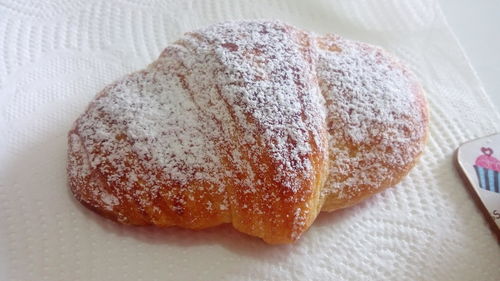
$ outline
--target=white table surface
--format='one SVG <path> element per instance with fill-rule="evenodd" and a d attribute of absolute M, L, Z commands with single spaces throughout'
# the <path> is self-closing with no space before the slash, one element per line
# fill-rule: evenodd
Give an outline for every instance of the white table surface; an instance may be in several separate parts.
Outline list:
<path fill-rule="evenodd" d="M 487 93 L 496 107 L 497 111 L 500 111 L 500 0 L 440 0 L 441 7 L 446 17 L 451 28 L 460 42 L 473 67 L 476 71 Z"/>

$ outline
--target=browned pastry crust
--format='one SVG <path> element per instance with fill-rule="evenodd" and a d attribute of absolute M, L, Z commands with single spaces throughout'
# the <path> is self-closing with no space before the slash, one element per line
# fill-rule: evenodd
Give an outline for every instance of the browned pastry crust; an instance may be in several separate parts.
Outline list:
<path fill-rule="evenodd" d="M 262 238 L 269 243 L 288 243 L 296 240 L 313 222 L 320 210 L 329 211 L 351 205 L 399 181 L 415 163 L 423 148 L 428 120 L 423 91 L 409 71 L 381 50 L 334 36 L 319 37 L 279 22 L 250 21 L 226 23 L 188 34 L 164 50 L 159 58 L 144 70 L 131 74 L 108 86 L 97 96 L 71 130 L 68 139 L 69 149 L 68 170 L 69 184 L 76 198 L 86 206 L 106 217 L 122 223 L 136 225 L 177 226 L 193 229 L 201 229 L 229 222 L 239 231 Z M 359 64 L 362 72 L 357 71 L 352 62 Z"/>
<path fill-rule="evenodd" d="M 332 211 L 353 205 L 372 195 L 396 184 L 402 180 L 416 163 L 424 148 L 428 132 L 428 114 L 424 91 L 412 73 L 395 58 L 380 48 L 363 43 L 347 40 L 335 35 L 317 36 L 319 52 L 317 67 L 319 82 L 328 109 L 327 122 L 329 133 L 329 176 L 321 192 L 324 199 L 322 211 Z"/>

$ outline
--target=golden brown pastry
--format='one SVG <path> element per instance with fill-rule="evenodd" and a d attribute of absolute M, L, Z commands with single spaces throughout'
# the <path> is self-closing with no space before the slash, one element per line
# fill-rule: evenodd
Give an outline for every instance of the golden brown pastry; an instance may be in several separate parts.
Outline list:
<path fill-rule="evenodd" d="M 167 226 L 201 229 L 229 222 L 239 231 L 262 238 L 269 243 L 286 243 L 294 241 L 311 225 L 320 210 L 332 210 L 348 206 L 399 181 L 414 164 L 423 147 L 428 120 L 422 89 L 409 72 L 401 64 L 379 49 L 333 36 L 320 37 L 279 22 L 259 21 L 223 23 L 186 35 L 165 49 L 159 58 L 144 70 L 131 74 L 108 86 L 94 99 L 69 133 L 68 177 L 71 188 L 76 198 L 86 206 L 107 217 L 125 224 Z"/>
<path fill-rule="evenodd" d="M 318 55 L 316 69 L 320 86 L 328 113 L 327 120 L 329 143 L 329 169 L 328 178 L 322 190 L 323 211 L 331 211 L 350 206 L 372 195 L 398 183 L 414 165 L 423 150 L 427 135 L 428 118 L 427 107 L 423 90 L 413 74 L 396 59 L 382 49 L 363 43 L 347 40 L 334 35 L 315 37 Z"/>

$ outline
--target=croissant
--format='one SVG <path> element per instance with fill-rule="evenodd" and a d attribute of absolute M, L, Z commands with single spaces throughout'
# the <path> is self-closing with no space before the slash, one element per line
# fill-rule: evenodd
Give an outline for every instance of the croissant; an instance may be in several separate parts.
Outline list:
<path fill-rule="evenodd" d="M 320 36 L 277 21 L 241 21 L 223 23 L 187 34 L 166 48 L 157 60 L 144 69 L 126 76 L 103 89 L 74 124 L 68 135 L 68 181 L 75 198 L 87 207 L 108 218 L 124 224 L 136 225 L 175 226 L 192 229 L 202 229 L 230 222 L 236 230 L 261 238 L 268 243 L 289 243 L 297 240 L 311 225 L 320 211 L 331 211 L 347 207 L 399 182 L 415 164 L 424 147 L 427 136 L 428 114 L 423 90 L 413 74 L 397 60 L 381 49 L 367 44 L 347 40 L 335 35 Z"/>

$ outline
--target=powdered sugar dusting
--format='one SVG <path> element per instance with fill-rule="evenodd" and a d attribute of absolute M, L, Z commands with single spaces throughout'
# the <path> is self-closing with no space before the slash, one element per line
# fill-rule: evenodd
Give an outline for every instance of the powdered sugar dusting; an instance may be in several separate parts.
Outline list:
<path fill-rule="evenodd" d="M 425 115 L 419 106 L 420 100 L 412 75 L 380 49 L 332 36 L 319 37 L 278 22 L 258 21 L 224 23 L 187 34 L 164 50 L 159 58 L 145 69 L 127 76 L 104 89 L 79 119 L 70 135 L 70 158 L 68 171 L 77 195 L 88 204 L 116 213 L 119 221 L 127 221 L 127 215 L 120 212 L 119 204 L 126 204 L 138 214 L 140 223 L 155 223 L 157 218 L 164 225 L 177 224 L 157 215 L 167 211 L 180 218 L 200 199 L 204 210 L 197 215 L 222 214 L 220 222 L 231 221 L 249 233 L 260 233 L 281 227 L 289 228 L 286 239 L 297 240 L 316 214 L 320 200 L 317 195 L 323 182 L 322 172 L 329 166 L 329 178 L 321 191 L 323 196 L 334 195 L 339 198 L 351 198 L 364 189 L 375 189 L 389 181 L 398 167 L 406 167 L 422 150 L 422 140 L 425 135 Z M 252 224 L 247 227 L 243 220 L 235 222 L 236 216 L 253 218 Z M 87 182 L 89 195 L 82 188 Z M 200 219 L 194 215 L 192 222 Z"/>
<path fill-rule="evenodd" d="M 216 56 L 225 67 L 223 74 L 216 77 L 221 88 L 222 98 L 230 105 L 237 123 L 244 127 L 242 141 L 252 149 L 254 155 L 259 155 L 264 145 L 279 167 L 279 171 L 275 176 L 277 182 L 282 182 L 292 190 L 300 189 L 300 183 L 293 180 L 311 172 L 311 164 L 308 159 L 312 151 L 309 139 L 311 133 L 316 143 L 320 144 L 319 133 L 325 114 L 321 107 L 319 91 L 312 66 L 302 52 L 297 38 L 294 38 L 295 29 L 277 22 L 235 22 L 216 26 L 203 33 L 209 43 L 216 45 L 215 52 Z M 259 136 L 264 139 L 260 141 L 255 136 Z"/>
<path fill-rule="evenodd" d="M 268 194 L 270 202 L 279 201 L 280 187 L 302 196 L 311 196 L 314 170 L 310 159 L 314 153 L 326 153 L 326 139 L 322 134 L 326 114 L 312 63 L 314 54 L 304 46 L 311 43 L 308 35 L 280 22 L 229 22 L 191 33 L 165 49 L 160 58 L 143 71 L 132 74 L 106 88 L 77 122 L 76 131 L 90 157 L 88 170 L 100 172 L 106 179 L 106 184 L 118 198 L 102 197 L 111 205 L 119 201 L 132 201 L 137 196 L 139 208 L 147 208 L 163 189 L 166 180 L 185 189 L 202 188 L 190 184 L 194 181 L 210 182 L 207 192 L 228 193 L 224 184 L 228 178 L 249 193 L 257 192 L 264 174 L 272 174 L 276 191 Z M 307 211 L 297 208 L 289 217 L 296 218 L 302 225 Z M 207 209 L 227 210 L 234 202 L 226 201 L 217 206 L 206 204 Z M 263 206 L 251 204 L 246 209 L 261 215 Z M 306 197 L 288 200 L 302 204 Z M 173 192 L 166 191 L 167 196 L 178 196 Z M 185 199 L 178 199 L 179 205 L 185 205 Z M 270 159 L 263 164 L 262 158 Z"/>
<path fill-rule="evenodd" d="M 335 194 L 340 198 L 349 198 L 358 194 L 361 189 L 379 188 L 384 182 L 390 182 L 393 175 L 398 168 L 408 166 L 423 149 L 423 141 L 426 131 L 426 117 L 420 102 L 421 90 L 416 87 L 415 78 L 397 61 L 381 49 L 361 43 L 350 41 L 333 35 L 317 38 L 319 54 L 317 66 L 321 89 L 326 101 L 328 116 L 330 166 L 330 176 L 323 190 L 324 194 Z"/>

